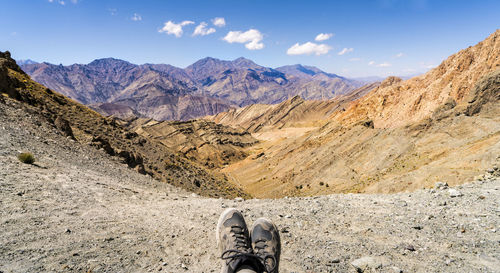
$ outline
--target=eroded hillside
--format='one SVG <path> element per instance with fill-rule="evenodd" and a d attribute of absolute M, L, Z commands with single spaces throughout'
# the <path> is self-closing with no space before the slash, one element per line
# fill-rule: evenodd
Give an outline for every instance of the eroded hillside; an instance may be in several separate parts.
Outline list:
<path fill-rule="evenodd" d="M 209 168 L 219 168 L 225 165 L 244 159 L 248 154 L 243 149 L 250 146 L 258 142 L 247 131 L 203 120 L 197 120 L 170 122 L 166 121 L 157 121 L 150 119 L 138 118 L 140 119 L 129 119 L 123 123 L 133 131 L 139 134 L 156 140 L 186 157 L 191 160 Z"/>

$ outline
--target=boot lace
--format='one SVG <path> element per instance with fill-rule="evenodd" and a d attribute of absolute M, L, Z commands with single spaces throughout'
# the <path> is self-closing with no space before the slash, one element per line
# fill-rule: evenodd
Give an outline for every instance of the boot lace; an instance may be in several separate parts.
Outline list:
<path fill-rule="evenodd" d="M 259 258 L 259 259 L 265 267 L 267 272 L 273 272 L 276 267 L 277 264 L 276 257 L 270 253 L 265 250 L 268 246 L 266 242 L 268 242 L 265 240 L 257 240 L 255 243 L 254 252 L 255 250 L 256 254 Z M 266 261 L 269 259 L 273 260 L 271 262 L 272 266 L 270 266 Z"/>
<path fill-rule="evenodd" d="M 227 264 L 237 259 L 246 259 L 254 261 L 258 261 L 264 265 L 264 262 L 261 257 L 255 254 L 249 252 L 250 247 L 249 247 L 247 238 L 244 233 L 244 229 L 238 226 L 231 226 L 231 236 L 233 236 L 235 241 L 235 249 L 229 249 L 223 252 L 220 259 L 227 260 L 226 263 Z"/>

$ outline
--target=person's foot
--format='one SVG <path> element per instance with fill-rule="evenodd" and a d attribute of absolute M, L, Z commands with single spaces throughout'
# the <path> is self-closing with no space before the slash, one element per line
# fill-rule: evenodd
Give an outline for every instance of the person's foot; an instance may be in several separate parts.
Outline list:
<path fill-rule="evenodd" d="M 263 218 L 259 218 L 253 225 L 250 232 L 251 244 L 255 255 L 257 255 L 264 264 L 265 268 L 265 272 L 272 273 L 277 273 L 279 269 L 279 264 L 281 248 L 281 245 L 279 233 L 276 227 L 270 220 Z"/>
<path fill-rule="evenodd" d="M 250 266 L 257 269 L 261 267 L 257 256 L 252 253 L 249 234 L 247 226 L 241 213 L 237 210 L 233 208 L 227 208 L 221 215 L 218 222 L 216 234 L 217 244 L 221 252 L 222 266 L 222 273 L 231 273 L 236 272 L 236 270 L 245 265 Z"/>

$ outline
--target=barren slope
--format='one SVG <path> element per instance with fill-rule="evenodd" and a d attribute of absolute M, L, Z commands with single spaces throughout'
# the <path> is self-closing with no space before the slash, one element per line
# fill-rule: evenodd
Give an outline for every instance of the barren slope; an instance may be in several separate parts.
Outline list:
<path fill-rule="evenodd" d="M 219 272 L 220 266 L 214 233 L 219 214 L 227 207 L 236 207 L 242 210 L 249 225 L 259 217 L 268 217 L 278 225 L 283 243 L 280 272 L 356 272 L 351 264 L 360 258 L 371 261 L 366 272 L 486 272 L 497 272 L 500 267 L 498 201 L 500 197 L 499 173 L 488 174 L 486 181 L 469 184 L 456 188 L 464 196 L 452 197 L 447 189 L 418 191 L 410 194 L 340 194 L 310 198 L 290 198 L 275 200 L 251 200 L 240 202 L 234 200 L 203 198 L 154 180 L 131 170 L 117 158 L 83 144 L 67 139 L 42 118 L 18 105 L 9 102 L 0 104 L 0 272 L 44 272 Z M 19 150 L 30 150 L 37 158 L 37 165 L 27 165 L 19 162 L 16 157 Z"/>

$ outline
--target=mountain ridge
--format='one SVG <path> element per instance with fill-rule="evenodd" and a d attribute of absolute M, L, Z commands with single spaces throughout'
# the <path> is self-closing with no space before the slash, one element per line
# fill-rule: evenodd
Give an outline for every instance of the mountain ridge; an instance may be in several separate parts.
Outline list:
<path fill-rule="evenodd" d="M 137 65 L 123 60 L 112 58 L 96 59 L 88 64 L 56 65 L 46 63 L 22 65 L 22 68 L 37 81 L 67 96 L 85 104 L 89 104 L 99 110 L 98 104 L 102 103 L 118 105 L 107 109 L 122 109 L 128 107 L 144 116 L 161 120 L 179 119 L 184 120 L 218 113 L 234 106 L 242 106 L 257 103 L 278 103 L 297 95 L 307 99 L 327 99 L 354 90 L 360 83 L 311 67 L 307 68 L 317 72 L 316 77 L 299 77 L 287 74 L 272 68 L 261 66 L 250 60 L 242 57 L 229 61 L 206 57 L 183 69 L 167 64 L 147 64 Z M 194 98 L 187 103 L 195 106 L 187 112 L 177 108 L 174 102 L 182 98 Z M 169 97 L 161 100 L 163 104 L 153 103 L 155 98 Z M 115 114 L 104 110 L 102 114 Z M 206 97 L 202 101 L 199 97 Z"/>
<path fill-rule="evenodd" d="M 402 126 L 410 122 L 416 122 L 430 116 L 435 109 L 448 100 L 452 100 L 458 104 L 467 103 L 467 98 L 470 91 L 481 77 L 500 68 L 500 28 L 483 40 L 475 45 L 459 51 L 450 56 L 437 67 L 422 75 L 403 81 L 401 79 L 383 84 L 372 92 L 358 101 L 343 113 L 339 113 L 337 120 L 346 123 L 354 123 L 360 120 L 367 119 L 373 120 L 376 127 L 393 127 Z"/>

